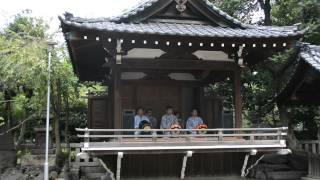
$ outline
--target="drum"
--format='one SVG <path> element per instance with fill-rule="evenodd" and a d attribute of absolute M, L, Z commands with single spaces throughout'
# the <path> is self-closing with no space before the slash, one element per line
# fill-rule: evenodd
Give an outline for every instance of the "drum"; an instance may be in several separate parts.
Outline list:
<path fill-rule="evenodd" d="M 201 129 L 201 131 L 197 131 L 198 134 L 206 134 L 206 130 L 204 130 L 208 128 L 206 124 L 200 124 L 196 126 L 196 129 Z"/>
<path fill-rule="evenodd" d="M 174 129 L 178 130 L 182 128 L 181 127 L 180 125 L 175 123 L 176 124 L 172 124 L 170 128 L 170 129 Z M 172 136 L 173 135 L 177 135 L 180 134 L 180 131 L 171 131 Z"/>
<path fill-rule="evenodd" d="M 139 129 L 143 129 L 146 130 L 153 129 L 151 127 L 151 123 L 146 120 L 142 120 L 144 121 L 141 121 L 139 125 Z M 142 132 L 140 133 L 142 134 L 146 134 L 144 135 L 149 134 L 150 134 L 152 133 L 148 131 L 144 131 Z"/>

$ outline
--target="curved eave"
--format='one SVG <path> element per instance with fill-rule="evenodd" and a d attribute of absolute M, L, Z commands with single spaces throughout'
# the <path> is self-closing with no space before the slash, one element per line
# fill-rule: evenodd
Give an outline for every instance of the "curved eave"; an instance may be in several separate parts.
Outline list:
<path fill-rule="evenodd" d="M 65 28 L 70 30 L 82 32 L 89 31 L 94 31 L 112 34 L 140 35 L 161 36 L 182 37 L 208 39 L 208 38 L 213 39 L 258 39 L 262 40 L 271 39 L 286 39 L 297 40 L 303 36 L 302 32 L 296 31 L 298 32 L 284 32 L 273 30 L 268 31 L 261 29 L 254 29 L 252 28 L 243 30 L 243 29 L 226 28 L 212 27 L 217 29 L 215 30 L 222 32 L 222 33 L 217 32 L 212 34 L 208 33 L 204 34 L 200 31 L 198 34 L 194 33 L 186 33 L 175 31 L 162 32 L 158 32 L 150 30 L 141 31 L 137 29 L 138 30 L 131 30 L 135 28 L 127 28 L 125 27 L 137 26 L 134 24 L 120 24 L 124 28 L 115 29 L 111 30 L 106 28 L 97 26 L 78 23 L 67 21 L 61 18 L 61 22 Z M 173 25 L 178 26 L 177 30 L 183 25 Z M 208 29 L 213 31 L 216 29 Z M 145 24 L 141 25 L 144 26 Z M 171 24 L 167 25 L 170 26 Z M 205 26 L 210 27 L 211 26 Z M 141 27 L 138 28 L 141 29 Z M 256 35 L 253 34 L 256 33 Z"/>
<path fill-rule="evenodd" d="M 62 33 L 63 31 L 64 38 L 67 44 L 67 49 L 68 49 L 71 61 L 74 73 L 80 78 L 79 70 L 78 69 L 78 65 L 77 67 L 73 51 L 71 47 L 69 39 L 66 36 L 67 31 L 68 33 L 68 29 L 65 23 L 62 22 L 64 22 L 63 18 L 59 16 L 60 17 L 58 17 L 61 23 Z"/>

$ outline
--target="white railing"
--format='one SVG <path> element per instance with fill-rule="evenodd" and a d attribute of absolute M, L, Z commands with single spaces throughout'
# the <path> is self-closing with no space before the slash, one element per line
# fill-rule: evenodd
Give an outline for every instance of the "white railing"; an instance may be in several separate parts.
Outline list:
<path fill-rule="evenodd" d="M 215 152 L 242 152 L 255 153 L 258 151 L 277 151 L 286 147 L 285 139 L 287 134 L 287 127 L 282 127 L 280 128 L 240 128 L 218 129 L 162 129 L 90 129 L 86 128 L 84 129 L 77 128 L 78 137 L 83 138 L 83 145 L 81 149 L 84 154 L 90 153 L 98 155 L 112 154 L 117 156 L 117 161 L 116 180 L 120 179 L 122 159 L 125 154 L 148 153 L 154 153 L 158 154 L 167 153 L 180 153 L 184 154 L 181 169 L 180 178 L 183 179 L 185 175 L 185 171 L 188 158 L 191 158 L 193 153 L 197 153 L 206 152 L 210 153 Z"/>
<path fill-rule="evenodd" d="M 320 154 L 320 140 L 302 140 L 304 141 L 299 141 L 298 146 L 299 144 L 299 150 L 304 151 L 310 153 L 316 154 Z"/>
<path fill-rule="evenodd" d="M 76 128 L 76 132 L 84 134 L 78 134 L 78 137 L 87 139 L 89 138 L 110 139 L 114 138 L 119 140 L 120 142 L 122 138 L 149 138 L 153 139 L 169 137 L 176 138 L 184 138 L 189 141 L 193 137 L 208 137 L 217 138 L 217 140 L 222 141 L 226 138 L 234 137 L 235 138 L 241 138 L 245 140 L 283 140 L 287 133 L 287 127 L 282 127 L 280 128 L 237 128 L 215 129 L 164 129 L 103 129 L 90 129 L 86 128 L 84 129 Z M 195 133 L 189 133 L 191 132 L 197 132 Z"/>
<path fill-rule="evenodd" d="M 298 150 L 305 152 L 308 154 L 308 177 L 318 179 L 320 179 L 320 140 L 302 140 L 304 141 L 299 141 L 298 146 Z"/>

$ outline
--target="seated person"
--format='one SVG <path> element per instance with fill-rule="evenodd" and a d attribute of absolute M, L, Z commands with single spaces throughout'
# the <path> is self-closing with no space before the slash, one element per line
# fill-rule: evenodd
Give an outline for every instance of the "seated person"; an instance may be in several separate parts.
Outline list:
<path fill-rule="evenodd" d="M 174 114 L 177 118 L 178 124 L 182 126 L 183 123 L 182 120 L 181 116 L 179 111 L 175 111 Z"/>
<path fill-rule="evenodd" d="M 198 111 L 197 109 L 193 109 L 191 113 L 191 117 L 188 118 L 186 125 L 186 129 L 196 129 L 198 125 L 203 124 L 203 122 L 202 118 L 198 116 Z M 191 134 L 197 134 L 197 131 L 190 131 Z"/>
<path fill-rule="evenodd" d="M 154 129 L 158 129 L 158 124 L 157 119 L 153 116 L 152 111 L 152 109 L 148 109 L 147 112 L 147 114 L 146 115 L 149 120 L 151 124 L 151 128 Z"/>
<path fill-rule="evenodd" d="M 139 129 L 140 127 L 140 123 L 144 121 L 146 121 L 150 123 L 149 119 L 144 114 L 144 109 L 141 107 L 139 107 L 136 112 L 136 116 L 134 118 L 134 127 L 135 129 Z M 137 131 L 136 130 L 135 135 L 139 135 L 141 133 Z"/>
<path fill-rule="evenodd" d="M 160 127 L 162 129 L 171 129 L 171 125 L 175 124 L 179 124 L 178 123 L 177 117 L 173 114 L 173 108 L 171 106 L 167 106 L 166 110 L 166 114 L 162 116 Z M 170 132 L 165 132 L 165 134 L 170 134 Z"/>

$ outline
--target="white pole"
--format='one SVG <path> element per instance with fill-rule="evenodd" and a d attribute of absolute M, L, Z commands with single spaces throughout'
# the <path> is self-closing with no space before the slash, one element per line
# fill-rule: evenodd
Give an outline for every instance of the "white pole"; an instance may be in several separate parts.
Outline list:
<path fill-rule="evenodd" d="M 45 154 L 44 172 L 44 180 L 49 180 L 49 168 L 48 157 L 49 145 L 49 141 L 50 121 L 49 123 L 50 115 L 50 80 L 51 62 L 51 57 L 53 48 L 55 44 L 56 43 L 49 42 L 48 45 L 49 45 L 48 52 L 48 73 L 47 90 L 47 100 L 46 117 L 46 137 Z"/>

